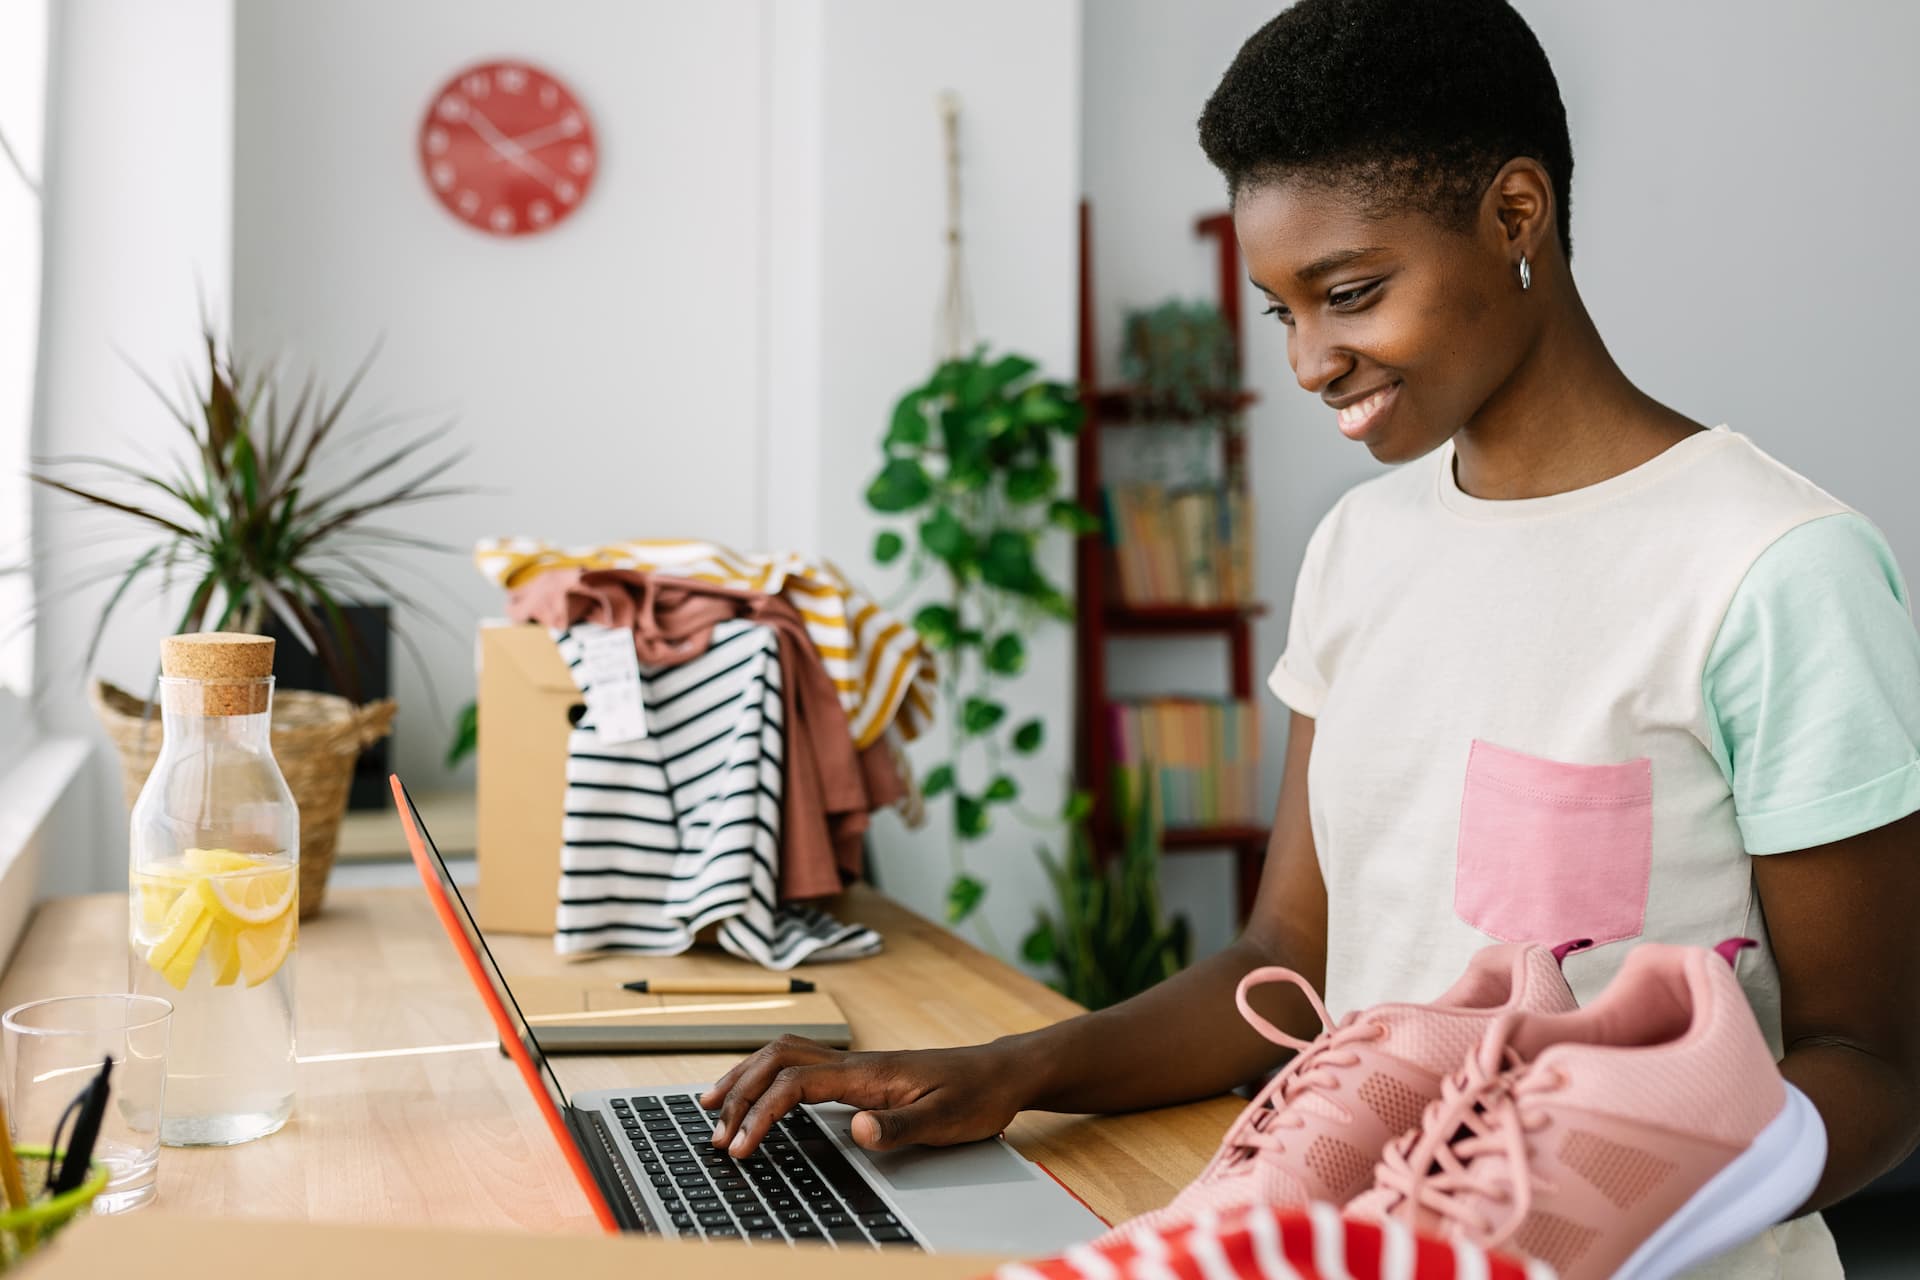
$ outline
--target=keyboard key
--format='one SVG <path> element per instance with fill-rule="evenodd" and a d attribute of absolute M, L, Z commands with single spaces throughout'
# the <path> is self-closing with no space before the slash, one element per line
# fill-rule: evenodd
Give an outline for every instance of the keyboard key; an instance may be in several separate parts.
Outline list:
<path fill-rule="evenodd" d="M 747 1213 L 740 1216 L 738 1220 L 740 1227 L 751 1231 L 775 1228 L 774 1220 L 768 1215 L 761 1213 Z"/>
<path fill-rule="evenodd" d="M 656 1188 L 665 1188 L 672 1185 L 670 1177 L 662 1172 L 653 1172 L 648 1175 L 652 1186 Z"/>
<path fill-rule="evenodd" d="M 911 1235 L 903 1227 L 896 1225 L 891 1226 L 880 1226 L 873 1228 L 871 1234 L 876 1241 L 885 1242 L 911 1241 Z"/>
<path fill-rule="evenodd" d="M 744 1189 L 723 1189 L 723 1197 L 727 1203 L 737 1205 L 749 1205 L 758 1206 L 760 1202 L 754 1192 Z"/>
<path fill-rule="evenodd" d="M 760 1229 L 748 1232 L 748 1239 L 757 1242 L 786 1242 L 786 1236 L 777 1229 Z"/>
<path fill-rule="evenodd" d="M 706 1238 L 710 1240 L 721 1239 L 737 1239 L 741 1237 L 739 1231 L 731 1225 L 710 1228 L 706 1229 Z"/>
<path fill-rule="evenodd" d="M 723 1211 L 714 1211 L 697 1214 L 697 1220 L 703 1228 L 722 1225 L 731 1225 L 732 1219 L 730 1215 Z"/>
<path fill-rule="evenodd" d="M 713 1175 L 716 1187 L 722 1191 L 744 1191 L 749 1187 L 746 1180 L 737 1176 L 724 1174 L 717 1171 Z"/>
<path fill-rule="evenodd" d="M 811 1216 L 802 1210 L 794 1209 L 780 1212 L 778 1216 L 781 1223 L 791 1226 L 795 1225 L 810 1224 L 812 1220 Z"/>
<path fill-rule="evenodd" d="M 800 1200 L 790 1195 L 769 1195 L 768 1204 L 770 1208 L 776 1211 L 790 1211 L 799 1209 Z"/>
<path fill-rule="evenodd" d="M 820 1240 L 824 1238 L 821 1229 L 810 1223 L 803 1225 L 792 1225 L 787 1228 L 788 1235 L 796 1241 L 805 1240 Z"/>
<path fill-rule="evenodd" d="M 892 1213 L 883 1211 L 858 1214 L 858 1220 L 861 1225 L 869 1227 L 898 1225 L 898 1220 Z"/>
<path fill-rule="evenodd" d="M 660 1111 L 664 1109 L 664 1104 L 661 1098 L 654 1096 L 636 1098 L 632 1100 L 632 1108 L 637 1111 Z"/>
<path fill-rule="evenodd" d="M 821 1225 L 829 1229 L 854 1225 L 851 1217 L 841 1212 L 830 1212 L 821 1214 L 819 1220 Z"/>
<path fill-rule="evenodd" d="M 695 1227 L 695 1221 L 691 1216 L 684 1213 L 677 1213 L 670 1215 L 671 1224 L 678 1230 L 687 1232 Z"/>
<path fill-rule="evenodd" d="M 688 1194 L 688 1198 L 692 1198 L 697 1193 L 707 1192 L 709 1185 L 704 1178 L 694 1175 L 680 1175 L 675 1178 L 676 1185 Z"/>
<path fill-rule="evenodd" d="M 858 1243 L 864 1245 L 868 1243 L 867 1236 L 856 1226 L 830 1227 L 826 1229 L 827 1236 L 837 1244 L 846 1243 Z"/>

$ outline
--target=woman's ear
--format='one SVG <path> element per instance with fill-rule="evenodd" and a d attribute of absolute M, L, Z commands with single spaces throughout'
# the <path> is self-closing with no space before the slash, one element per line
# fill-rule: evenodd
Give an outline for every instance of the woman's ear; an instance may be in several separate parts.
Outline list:
<path fill-rule="evenodd" d="M 1535 257 L 1544 232 L 1552 228 L 1554 217 L 1554 198 L 1551 181 L 1539 162 L 1529 157 L 1515 157 L 1507 162 L 1491 181 L 1485 199 L 1486 214 L 1504 245 L 1519 244 Z"/>

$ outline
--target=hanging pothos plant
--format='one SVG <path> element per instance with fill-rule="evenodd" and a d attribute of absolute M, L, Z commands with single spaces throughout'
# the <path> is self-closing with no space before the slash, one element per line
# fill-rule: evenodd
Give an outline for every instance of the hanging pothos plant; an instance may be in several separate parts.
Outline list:
<path fill-rule="evenodd" d="M 943 600 L 925 605 L 913 615 L 914 628 L 940 657 L 941 689 L 949 732 L 950 757 L 928 771 L 922 788 L 929 799 L 953 792 L 947 920 L 956 925 L 975 913 L 987 886 L 967 869 L 963 846 L 988 834 L 995 806 L 1015 807 L 1022 792 L 1010 756 L 1034 754 L 1044 742 L 1045 726 L 1037 717 L 1012 726 L 995 687 L 1025 670 L 1030 635 L 1046 621 L 1072 622 L 1072 602 L 1038 567 L 1040 541 L 1054 531 L 1078 536 L 1099 528 L 1096 518 L 1066 495 L 1054 455 L 1056 440 L 1075 435 L 1085 414 L 1072 385 L 1036 378 L 1036 362 L 1012 353 L 990 360 L 983 343 L 969 355 L 943 361 L 925 384 L 908 390 L 896 404 L 883 444 L 884 462 L 865 494 L 875 512 L 914 520 L 909 534 L 889 529 L 877 535 L 873 556 L 886 565 L 911 549 L 909 591 L 934 577 L 944 578 Z M 1067 818 L 1083 815 L 1088 801 L 1077 793 L 1067 801 Z M 979 746 L 980 768 L 962 767 L 969 746 Z"/>

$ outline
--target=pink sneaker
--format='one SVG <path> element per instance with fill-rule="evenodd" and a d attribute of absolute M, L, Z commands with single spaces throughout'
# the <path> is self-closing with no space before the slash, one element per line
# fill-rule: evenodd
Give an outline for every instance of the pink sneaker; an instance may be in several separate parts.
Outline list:
<path fill-rule="evenodd" d="M 1376 1187 L 1346 1207 L 1353 1218 L 1399 1220 L 1418 1230 L 1524 1254 L 1549 1264 L 1563 1280 L 1661 1280 L 1750 1239 L 1801 1204 L 1824 1170 L 1827 1134 L 1810 1101 L 1782 1079 L 1730 966 L 1743 938 L 1710 950 L 1649 943 L 1635 948 L 1605 992 L 1583 1011 L 1554 1015 L 1517 1013 L 1501 1017 L 1425 1116 L 1422 1129 L 1396 1140 L 1383 1157 Z"/>
<path fill-rule="evenodd" d="M 1562 1013 L 1578 1007 L 1559 967 L 1565 955 L 1589 944 L 1584 940 L 1553 949 L 1529 944 L 1500 944 L 1479 950 L 1454 986 L 1431 1004 L 1386 1004 L 1348 1014 L 1336 1026 L 1310 983 L 1289 969 L 1268 966 L 1251 972 L 1239 983 L 1235 1001 L 1246 1020 L 1267 1039 L 1298 1051 L 1235 1120 L 1209 1164 L 1169 1205 L 1122 1223 L 1096 1243 L 1107 1243 L 1252 1204 L 1292 1208 L 1315 1200 L 1340 1206 L 1372 1185 L 1376 1160 L 1390 1140 L 1418 1127 L 1424 1108 L 1441 1096 L 1442 1085 L 1496 1019 L 1507 1012 Z M 1274 980 L 1292 982 L 1305 993 L 1325 1028 L 1311 1043 L 1284 1033 L 1250 1008 L 1246 993 Z"/>

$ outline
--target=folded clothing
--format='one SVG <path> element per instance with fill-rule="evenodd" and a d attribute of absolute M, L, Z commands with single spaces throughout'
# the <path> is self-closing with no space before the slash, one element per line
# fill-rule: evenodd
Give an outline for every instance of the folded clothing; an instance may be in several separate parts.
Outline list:
<path fill-rule="evenodd" d="M 483 575 L 515 594 L 550 573 L 606 569 L 632 570 L 780 597 L 804 619 L 806 633 L 824 663 L 859 748 L 873 745 L 890 724 L 897 726 L 906 741 L 918 737 L 933 720 L 938 675 L 932 657 L 911 625 L 889 614 L 845 578 L 832 563 L 792 552 L 740 553 L 715 543 L 685 539 L 634 540 L 585 549 L 559 548 L 531 538 L 482 539 L 473 558 Z"/>
<path fill-rule="evenodd" d="M 840 891 L 843 873 L 852 878 L 862 873 L 864 835 L 871 811 L 895 802 L 906 792 L 891 746 L 882 739 L 857 749 L 834 687 L 796 609 L 780 597 L 716 584 L 628 570 L 583 571 L 570 569 L 543 574 L 510 596 L 509 613 L 516 621 L 533 621 L 558 631 L 584 623 L 629 631 L 642 667 L 659 671 L 696 659 L 708 651 L 721 622 L 741 618 L 769 627 L 777 639 L 787 733 L 779 869 L 779 899 L 823 897 Z"/>

